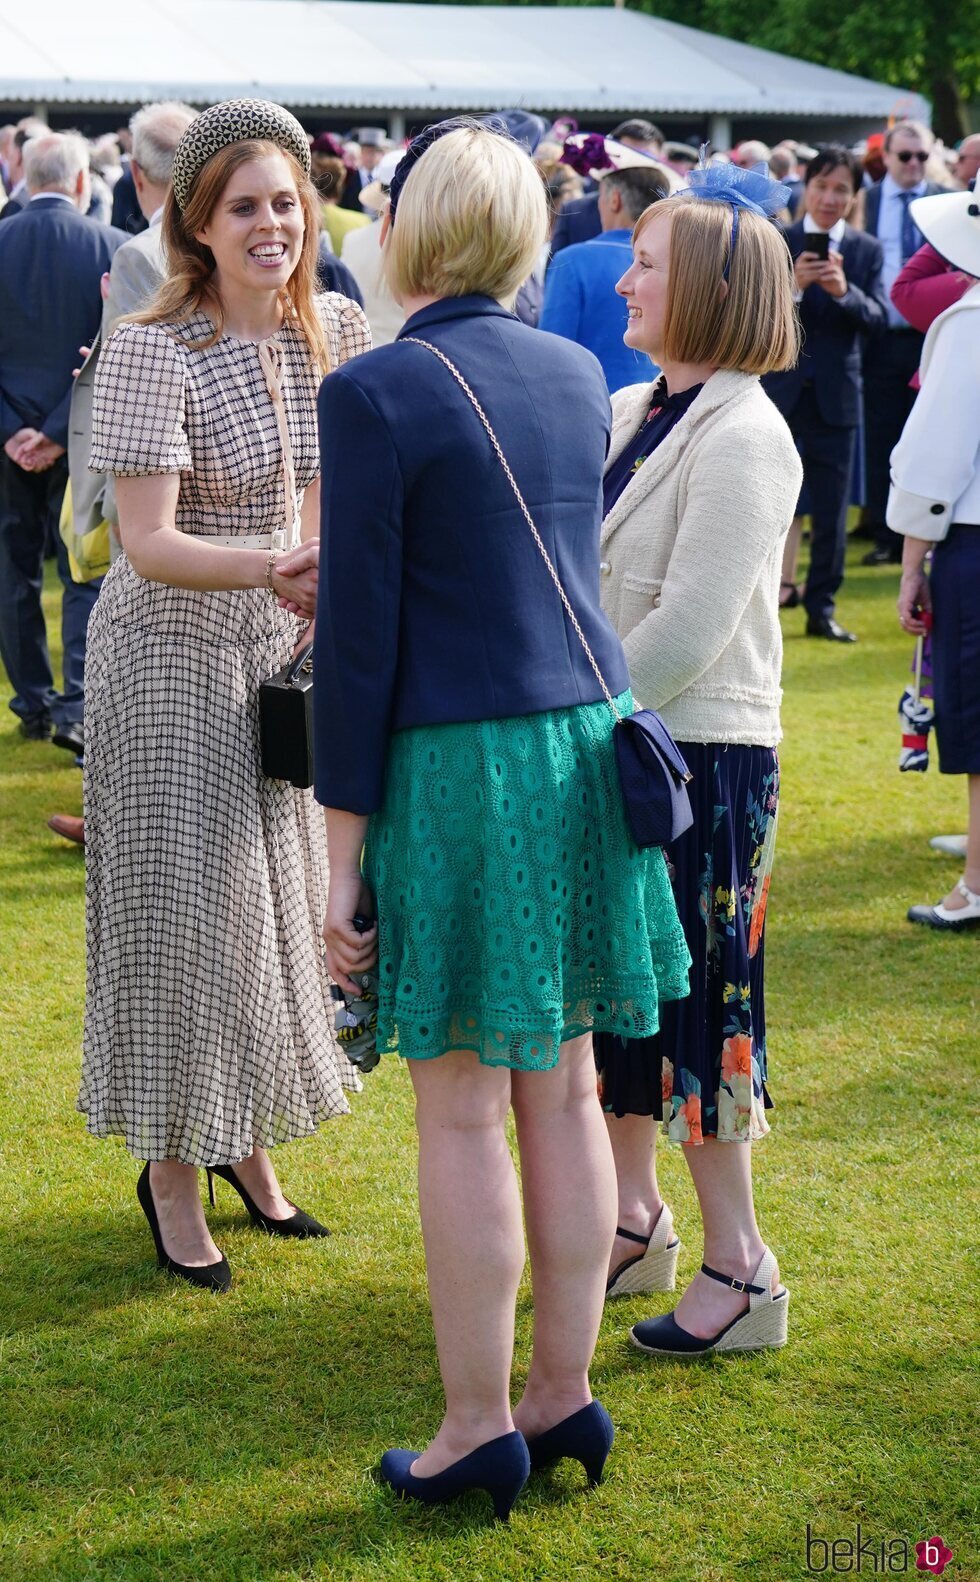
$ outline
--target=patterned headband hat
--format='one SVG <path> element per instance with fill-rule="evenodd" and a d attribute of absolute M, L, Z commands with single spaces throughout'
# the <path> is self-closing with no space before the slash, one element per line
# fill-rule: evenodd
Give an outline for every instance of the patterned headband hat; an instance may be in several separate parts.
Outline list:
<path fill-rule="evenodd" d="M 730 164 L 710 165 L 706 164 L 706 146 L 700 150 L 701 165 L 689 173 L 684 196 L 704 201 L 724 203 L 732 207 L 732 227 L 728 253 L 723 272 L 724 281 L 728 281 L 738 235 L 739 210 L 747 210 L 770 220 L 789 204 L 792 196 L 791 188 L 772 179 L 767 164 L 763 162 L 747 169 Z"/>
<path fill-rule="evenodd" d="M 481 127 L 511 142 L 516 142 L 503 120 L 497 116 L 490 116 L 481 120 L 462 117 L 456 117 L 431 125 L 411 141 L 399 163 L 391 181 L 389 192 L 389 222 L 394 223 L 397 205 L 406 180 L 419 161 L 432 145 L 442 137 L 454 131 Z"/>
<path fill-rule="evenodd" d="M 207 161 L 223 148 L 242 142 L 257 141 L 273 142 L 296 159 L 306 174 L 310 174 L 311 160 L 309 140 L 299 121 L 287 109 L 268 101 L 242 98 L 213 105 L 197 117 L 185 130 L 175 150 L 173 173 L 173 189 L 175 202 L 182 213 L 186 206 L 194 180 Z"/>

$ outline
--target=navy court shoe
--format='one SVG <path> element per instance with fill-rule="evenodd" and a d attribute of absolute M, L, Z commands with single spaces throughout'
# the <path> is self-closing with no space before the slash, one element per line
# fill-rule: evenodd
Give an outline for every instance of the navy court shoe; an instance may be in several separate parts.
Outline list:
<path fill-rule="evenodd" d="M 471 1490 L 479 1489 L 491 1494 L 496 1516 L 504 1522 L 528 1478 L 531 1464 L 527 1445 L 519 1432 L 514 1431 L 487 1442 L 440 1473 L 424 1477 L 415 1477 L 410 1469 L 421 1453 L 404 1449 L 390 1449 L 382 1457 L 380 1469 L 383 1478 L 400 1497 L 410 1497 L 428 1504 L 446 1503 Z"/>
<path fill-rule="evenodd" d="M 613 1443 L 615 1430 L 608 1412 L 596 1399 L 543 1433 L 528 1440 L 527 1445 L 532 1470 L 544 1469 L 561 1459 L 568 1458 L 578 1460 L 584 1468 L 590 1486 L 597 1486 L 601 1481 L 605 1464 Z"/>

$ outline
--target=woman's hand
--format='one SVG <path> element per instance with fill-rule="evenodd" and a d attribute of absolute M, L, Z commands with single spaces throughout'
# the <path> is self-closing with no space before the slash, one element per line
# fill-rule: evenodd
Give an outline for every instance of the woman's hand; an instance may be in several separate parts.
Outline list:
<path fill-rule="evenodd" d="M 331 871 L 323 933 L 328 971 L 337 983 L 348 992 L 357 993 L 364 987 L 358 979 L 377 963 L 377 924 L 376 919 L 365 933 L 358 933 L 353 924 L 354 915 L 375 919 L 375 899 L 359 872 L 337 873 Z"/>
<path fill-rule="evenodd" d="M 318 578 L 319 540 L 310 540 L 279 556 L 275 562 L 271 578 L 273 588 L 278 596 L 280 607 L 303 618 L 311 619 L 315 616 Z"/>
<path fill-rule="evenodd" d="M 928 577 L 921 566 L 903 569 L 897 606 L 900 623 L 904 630 L 912 635 L 923 636 L 929 631 L 931 623 L 922 617 L 931 614 L 932 606 Z"/>

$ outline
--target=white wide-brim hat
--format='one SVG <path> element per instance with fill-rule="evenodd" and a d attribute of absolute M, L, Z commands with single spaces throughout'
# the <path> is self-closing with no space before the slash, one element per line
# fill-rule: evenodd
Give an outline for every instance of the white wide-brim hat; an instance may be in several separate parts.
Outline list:
<path fill-rule="evenodd" d="M 656 169 L 665 179 L 671 192 L 684 185 L 677 174 L 661 161 L 641 151 L 628 146 L 610 137 L 604 137 L 603 142 L 606 155 L 612 165 L 591 168 L 589 172 L 592 179 L 598 181 L 607 175 L 632 168 Z M 571 136 L 565 140 L 565 147 L 583 148 L 589 136 L 595 134 L 579 133 Z"/>
<path fill-rule="evenodd" d="M 954 268 L 980 280 L 980 174 L 972 190 L 936 194 L 915 199 L 908 208 L 912 219 L 930 245 Z"/>

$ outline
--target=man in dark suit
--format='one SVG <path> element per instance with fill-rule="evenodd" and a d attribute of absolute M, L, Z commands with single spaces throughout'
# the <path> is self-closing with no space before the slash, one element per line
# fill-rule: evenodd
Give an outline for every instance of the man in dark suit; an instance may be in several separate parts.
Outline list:
<path fill-rule="evenodd" d="M 908 210 L 913 198 L 946 190 L 925 179 L 926 165 L 934 142 L 931 132 L 913 121 L 900 122 L 886 134 L 883 152 L 886 172 L 882 180 L 868 190 L 865 196 L 865 230 L 880 241 L 884 256 L 883 279 L 887 308 L 887 330 L 867 348 L 864 368 L 865 390 L 865 439 L 868 517 L 876 545 L 865 558 L 866 565 L 901 561 L 902 538 L 888 529 L 885 519 L 890 477 L 890 455 L 901 434 L 915 398 L 909 383 L 918 369 L 924 336 L 909 325 L 889 300 L 891 288 L 905 263 L 924 241 Z"/>
<path fill-rule="evenodd" d="M 30 140 L 25 155 L 28 201 L 24 211 L 0 228 L 0 533 L 0 653 L 14 693 L 11 705 L 25 737 L 44 740 L 54 727 L 56 743 L 77 753 L 81 750 L 85 633 L 99 584 L 74 584 L 64 547 L 58 539 L 58 567 L 63 586 L 62 617 L 64 693 L 55 693 L 41 602 L 44 548 L 49 521 L 59 513 L 67 476 L 67 446 L 73 370 L 79 363 L 79 347 L 90 344 L 99 330 L 102 304 L 100 282 L 126 235 L 85 217 L 89 201 L 88 147 L 76 134 L 52 134 Z"/>
<path fill-rule="evenodd" d="M 847 514 L 861 408 L 861 355 L 866 339 L 884 332 L 887 308 L 881 280 L 883 259 L 879 242 L 845 224 L 862 182 L 861 163 L 842 146 L 830 146 L 818 152 L 805 167 L 805 216 L 785 231 L 793 262 L 803 339 L 800 357 L 793 370 L 765 377 L 764 386 L 789 423 L 804 463 L 804 491 L 808 494 L 812 526 L 811 559 L 804 595 L 808 634 L 851 643 L 856 637 L 835 621 L 835 596 L 843 580 Z"/>

